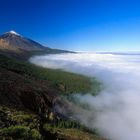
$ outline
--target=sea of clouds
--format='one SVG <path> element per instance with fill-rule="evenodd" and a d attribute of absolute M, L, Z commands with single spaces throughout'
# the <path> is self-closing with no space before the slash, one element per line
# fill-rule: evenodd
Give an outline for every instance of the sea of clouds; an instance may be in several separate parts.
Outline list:
<path fill-rule="evenodd" d="M 96 96 L 92 96 L 90 93 L 85 95 L 78 94 L 74 96 L 82 103 L 85 103 L 89 105 L 90 109 L 90 114 L 83 113 L 75 116 L 83 123 L 90 128 L 94 128 L 98 129 L 99 133 L 105 137 L 114 140 L 140 140 L 140 54 L 115 54 L 111 53 L 106 54 L 94 53 L 79 53 L 75 54 L 61 54 L 51 55 L 37 56 L 30 58 L 30 62 L 40 66 L 47 67 L 55 69 L 63 69 L 67 71 L 78 73 L 91 77 L 95 77 L 104 84 L 104 89 Z"/>

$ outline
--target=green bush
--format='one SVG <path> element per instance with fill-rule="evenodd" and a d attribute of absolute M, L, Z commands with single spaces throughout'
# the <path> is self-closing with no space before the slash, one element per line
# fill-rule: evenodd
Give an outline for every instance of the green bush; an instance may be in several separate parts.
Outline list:
<path fill-rule="evenodd" d="M 10 137 L 14 139 L 14 140 L 18 139 L 25 140 L 41 140 L 41 136 L 39 132 L 37 130 L 33 129 L 32 130 L 28 127 L 24 126 L 9 126 L 11 127 L 1 129 L 0 132 L 0 136 L 3 138 L 7 138 L 7 137 L 9 138 Z"/>
<path fill-rule="evenodd" d="M 40 140 L 41 139 L 41 135 L 40 134 L 36 129 L 32 129 L 31 131 L 31 135 L 34 140 Z"/>

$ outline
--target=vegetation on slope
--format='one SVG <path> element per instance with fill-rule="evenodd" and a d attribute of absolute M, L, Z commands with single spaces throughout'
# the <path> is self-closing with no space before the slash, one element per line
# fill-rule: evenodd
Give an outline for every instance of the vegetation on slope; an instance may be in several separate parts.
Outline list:
<path fill-rule="evenodd" d="M 92 79 L 94 80 L 91 82 L 91 80 L 87 77 L 80 75 L 68 72 L 65 72 L 61 70 L 54 70 L 46 68 L 39 67 L 29 63 L 25 62 L 18 61 L 14 59 L 8 59 L 8 58 L 1 55 L 0 56 L 0 67 L 16 73 L 20 74 L 25 77 L 29 79 L 35 80 L 38 79 L 47 81 L 52 85 L 53 89 L 54 87 L 60 90 L 62 94 L 73 93 L 85 93 L 90 91 L 91 89 L 91 85 L 93 81 L 94 84 L 92 85 L 96 84 L 95 88 L 93 89 L 96 91 L 98 87 L 97 86 L 98 83 L 97 83 L 96 79 Z"/>
<path fill-rule="evenodd" d="M 5 139 L 12 140 L 16 140 L 20 139 L 25 140 L 37 140 L 41 139 L 41 135 L 39 131 L 40 123 L 39 117 L 37 115 L 28 113 L 23 111 L 16 110 L 12 108 L 3 106 L 0 106 L 0 139 L 5 140 Z"/>
<path fill-rule="evenodd" d="M 28 112 L 22 111 L 17 110 L 10 107 L 0 106 L 0 140 L 57 140 L 55 139 L 60 140 L 104 140 L 97 135 L 98 134 L 91 133 L 88 129 L 81 125 L 77 122 L 72 121 L 68 120 L 61 120 L 56 122 L 50 121 L 42 122 L 41 118 L 37 115 L 32 113 L 32 114 Z"/>
<path fill-rule="evenodd" d="M 84 76 L 58 70 L 54 70 L 42 68 L 29 63 L 20 61 L 13 59 L 0 55 L 0 116 L 0 139 L 5 140 L 5 139 L 10 140 L 36 140 L 40 139 L 47 140 L 57 140 L 55 139 L 64 140 L 77 140 L 81 139 L 86 140 L 100 140 L 101 138 L 95 134 L 90 132 L 83 126 L 76 122 L 66 119 L 65 120 L 53 112 L 53 104 L 57 95 L 69 95 L 76 92 L 84 93 L 90 91 L 92 83 L 90 79 Z M 92 81 L 97 85 L 94 90 L 97 91 L 99 85 L 96 80 Z"/>

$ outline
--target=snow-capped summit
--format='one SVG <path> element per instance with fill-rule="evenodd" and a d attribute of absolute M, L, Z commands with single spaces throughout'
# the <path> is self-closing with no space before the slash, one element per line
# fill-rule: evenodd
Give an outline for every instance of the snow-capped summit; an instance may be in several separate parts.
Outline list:
<path fill-rule="evenodd" d="M 59 52 L 57 53 L 68 52 L 66 51 L 54 49 L 52 49 L 48 47 L 46 47 L 37 42 L 33 40 L 23 36 L 12 30 L 12 31 L 7 32 L 1 35 L 0 36 L 0 52 L 1 50 L 7 52 L 9 51 L 11 56 L 13 51 L 14 54 L 20 53 L 20 55 L 26 54 L 25 55 L 27 56 L 31 54 L 33 54 L 31 53 L 28 52 L 34 52 L 32 53 L 34 54 L 38 52 L 39 54 L 42 53 L 55 53 Z"/>
<path fill-rule="evenodd" d="M 10 31 L 5 33 L 1 35 L 0 36 L 0 48 L 5 48 L 5 45 L 8 49 L 6 50 L 10 49 L 14 49 L 14 51 L 19 51 L 20 53 L 21 49 L 23 51 L 42 51 L 47 49 L 49 48 L 45 47 L 37 42 L 34 41 L 23 36 L 22 36 L 16 32 L 12 30 Z"/>
<path fill-rule="evenodd" d="M 8 33 L 13 34 L 18 36 L 22 36 L 16 32 L 12 30 L 6 33 Z"/>

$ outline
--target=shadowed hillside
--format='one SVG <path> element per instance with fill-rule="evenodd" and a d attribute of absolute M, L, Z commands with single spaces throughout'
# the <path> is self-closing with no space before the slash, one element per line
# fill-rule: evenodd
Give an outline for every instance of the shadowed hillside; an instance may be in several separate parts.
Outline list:
<path fill-rule="evenodd" d="M 27 62 L 18 61 L 18 60 L 6 57 L 7 56 L 0 55 L 0 116 L 0 125 L 1 123 L 0 134 L 3 136 L 0 138 L 18 139 L 17 132 L 22 134 L 18 137 L 24 137 L 27 139 L 46 139 L 47 137 L 54 140 L 58 138 L 64 140 L 78 140 L 83 134 L 84 139 L 89 137 L 91 140 L 95 138 L 98 139 L 98 136 L 94 136 L 89 130 L 82 126 L 77 122 L 70 121 L 69 118 L 63 116 L 63 114 L 57 113 L 56 110 L 53 110 L 54 105 L 58 102 L 67 106 L 60 100 L 59 95 L 68 95 L 75 92 L 75 91 L 80 92 L 86 92 L 90 89 L 91 83 L 90 79 L 83 76 L 57 70 L 46 69 L 32 65 Z M 25 131 L 27 135 L 23 135 L 21 132 Z"/>

